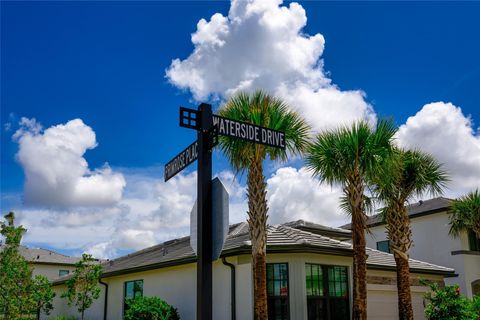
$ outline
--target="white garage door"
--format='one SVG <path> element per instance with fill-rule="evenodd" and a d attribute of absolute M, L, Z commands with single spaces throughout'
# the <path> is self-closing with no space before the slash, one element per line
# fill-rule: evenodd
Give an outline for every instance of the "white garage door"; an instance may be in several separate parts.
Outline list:
<path fill-rule="evenodd" d="M 374 290 L 368 289 L 368 309 L 367 311 L 369 320 L 375 320 L 398 319 L 398 314 L 397 295 L 396 291 L 388 290 Z M 414 320 L 423 320 L 425 319 L 423 303 L 423 292 L 412 292 L 412 300 L 414 312 Z"/>

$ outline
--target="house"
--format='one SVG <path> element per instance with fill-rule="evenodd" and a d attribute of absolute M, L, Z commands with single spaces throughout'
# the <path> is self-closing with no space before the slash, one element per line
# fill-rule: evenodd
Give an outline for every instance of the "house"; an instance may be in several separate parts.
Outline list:
<path fill-rule="evenodd" d="M 33 268 L 33 276 L 38 275 L 42 275 L 51 280 L 67 275 L 75 269 L 75 265 L 81 258 L 67 256 L 50 250 L 38 248 L 29 248 L 21 245 L 19 249 L 20 254 L 24 257 Z M 2 250 L 2 246 L 0 246 L 0 250 Z"/>
<path fill-rule="evenodd" d="M 455 269 L 458 276 L 446 279 L 447 285 L 458 284 L 462 293 L 470 297 L 474 295 L 480 295 L 480 239 L 472 232 L 463 232 L 458 239 L 449 235 L 449 207 L 451 200 L 442 197 L 417 202 L 407 206 L 411 225 L 413 245 L 409 252 L 411 258 L 426 261 Z M 367 222 L 370 232 L 367 236 L 367 246 L 390 253 L 389 243 L 386 232 L 385 224 L 379 215 L 369 217 Z"/>
<path fill-rule="evenodd" d="M 350 243 L 338 239 L 350 239 L 350 231 L 326 227 L 301 220 L 285 224 L 268 226 L 267 259 L 267 278 L 269 319 L 350 319 L 352 306 L 352 248 Z M 190 246 L 189 236 L 163 243 L 104 263 L 100 286 L 102 290 L 101 298 L 84 314 L 88 320 L 122 319 L 126 298 L 141 296 L 159 296 L 178 309 L 182 320 L 195 319 L 196 303 L 196 257 Z M 231 225 L 220 259 L 213 263 L 213 319 L 223 320 L 227 319 L 248 320 L 253 319 L 253 289 L 251 259 L 251 246 L 247 222 Z M 396 319 L 397 313 L 395 264 L 393 255 L 372 249 L 367 249 L 368 257 L 368 307 L 369 319 Z M 455 276 L 453 269 L 415 260 L 410 261 L 415 319 L 424 319 L 423 294 L 427 289 L 419 283 L 421 279 L 442 284 L 445 277 Z M 53 315 L 79 315 L 73 308 L 69 308 L 64 300 L 58 298 L 65 289 L 65 281 L 68 276 L 53 282 L 56 293 Z"/>

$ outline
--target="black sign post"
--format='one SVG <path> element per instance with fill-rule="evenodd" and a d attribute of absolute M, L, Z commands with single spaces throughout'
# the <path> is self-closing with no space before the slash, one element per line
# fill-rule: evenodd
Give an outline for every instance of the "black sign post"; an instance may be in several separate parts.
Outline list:
<path fill-rule="evenodd" d="M 201 103 L 199 110 L 197 122 L 199 126 L 197 133 L 198 148 L 197 197 L 198 201 L 197 210 L 197 276 L 197 319 L 208 320 L 212 319 L 212 247 L 213 245 L 212 238 L 212 161 L 211 134 L 213 125 L 211 105 Z"/>
<path fill-rule="evenodd" d="M 197 140 L 190 145 L 165 165 L 164 176 L 166 182 L 198 158 L 197 199 L 197 307 L 196 312 L 198 320 L 212 320 L 212 252 L 213 248 L 212 189 L 212 149 L 218 142 L 218 134 L 241 139 L 254 143 L 259 143 L 272 147 L 285 148 L 285 134 L 279 131 L 262 127 L 248 123 L 213 115 L 211 105 L 202 103 L 197 110 L 180 107 L 180 126 L 197 130 Z"/>

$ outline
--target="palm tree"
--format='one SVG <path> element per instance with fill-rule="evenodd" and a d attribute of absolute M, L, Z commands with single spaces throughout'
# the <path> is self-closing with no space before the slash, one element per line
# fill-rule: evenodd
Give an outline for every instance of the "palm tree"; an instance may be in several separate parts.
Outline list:
<path fill-rule="evenodd" d="M 408 213 L 405 204 L 415 196 L 420 196 L 428 191 L 431 195 L 440 194 L 448 179 L 446 174 L 441 165 L 431 156 L 420 151 L 415 151 L 396 149 L 393 157 L 384 163 L 385 174 L 373 177 L 374 190 L 379 200 L 386 206 L 380 211 L 386 224 L 387 236 L 390 242 L 390 247 L 393 252 L 396 264 L 399 320 L 413 320 L 413 311 L 410 287 L 409 257 L 408 252 L 412 244 L 410 222 Z"/>
<path fill-rule="evenodd" d="M 318 176 L 321 181 L 333 185 L 341 185 L 344 194 L 342 207 L 351 215 L 352 227 L 353 259 L 353 319 L 360 319 L 365 320 L 367 316 L 366 263 L 367 258 L 366 251 L 365 229 L 366 225 L 366 201 L 365 188 L 370 177 L 381 174 L 381 163 L 392 155 L 392 140 L 396 130 L 392 122 L 383 120 L 378 122 L 374 130 L 366 121 L 359 121 L 351 126 L 326 131 L 317 135 L 307 152 L 306 163 L 308 168 L 312 170 L 314 176 Z"/>
<path fill-rule="evenodd" d="M 288 155 L 302 153 L 308 145 L 309 127 L 299 114 L 290 110 L 284 102 L 261 91 L 257 91 L 251 95 L 240 93 L 230 98 L 228 102 L 220 109 L 219 115 L 225 117 L 285 132 L 285 149 L 281 149 L 248 142 L 236 138 L 220 137 L 220 147 L 229 160 L 236 171 L 247 170 L 248 219 L 249 229 L 252 246 L 252 265 L 254 277 L 254 318 L 259 320 L 268 318 L 266 283 L 266 254 L 267 232 L 267 215 L 266 184 L 263 172 L 263 161 L 268 157 L 272 160 L 286 160 Z"/>
<path fill-rule="evenodd" d="M 453 201 L 451 205 L 450 226 L 450 234 L 454 236 L 459 236 L 462 231 L 467 231 L 471 230 L 475 233 L 476 237 L 480 239 L 480 190 L 476 189 L 465 196 L 459 198 Z"/>

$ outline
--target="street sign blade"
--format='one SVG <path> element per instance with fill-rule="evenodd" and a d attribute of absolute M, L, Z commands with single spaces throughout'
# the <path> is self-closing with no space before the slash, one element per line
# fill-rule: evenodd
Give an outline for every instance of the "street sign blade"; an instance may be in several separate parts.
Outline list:
<path fill-rule="evenodd" d="M 217 115 L 213 115 L 213 122 L 214 126 L 218 126 L 218 134 L 235 138 L 237 138 L 254 143 L 258 143 L 269 146 L 285 149 L 285 133 L 280 131 L 263 127 L 248 123 L 226 118 Z"/>
<path fill-rule="evenodd" d="M 165 165 L 164 172 L 164 176 L 165 182 L 171 178 L 184 169 L 198 158 L 198 143 L 199 142 L 195 141 Z"/>

